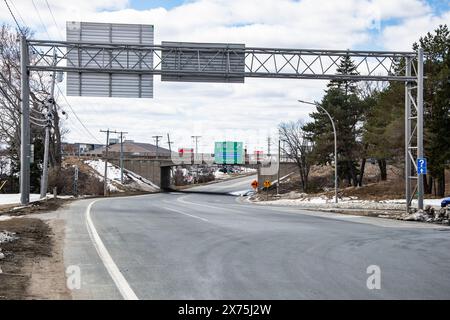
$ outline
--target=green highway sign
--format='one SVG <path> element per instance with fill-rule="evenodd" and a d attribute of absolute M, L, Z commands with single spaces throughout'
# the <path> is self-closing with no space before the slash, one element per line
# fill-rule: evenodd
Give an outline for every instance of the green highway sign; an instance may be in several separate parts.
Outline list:
<path fill-rule="evenodd" d="M 244 150 L 242 142 L 232 142 L 226 141 L 224 142 L 215 142 L 215 151 L 214 153 L 215 157 L 215 164 L 244 164 Z"/>

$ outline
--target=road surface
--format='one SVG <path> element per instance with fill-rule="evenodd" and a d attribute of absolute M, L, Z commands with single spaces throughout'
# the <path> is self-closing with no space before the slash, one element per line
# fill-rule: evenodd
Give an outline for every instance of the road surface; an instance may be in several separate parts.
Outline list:
<path fill-rule="evenodd" d="M 162 193 L 135 197 L 77 201 L 56 214 L 66 219 L 65 265 L 78 267 L 81 272 L 81 288 L 73 291 L 73 298 L 78 299 L 278 299 L 450 299 L 450 229 L 424 224 L 363 217 L 306 211 L 294 208 L 253 205 L 237 201 L 237 197 L 207 194 Z M 381 272 L 381 289 L 368 290 L 367 283 L 369 266 L 378 266 Z M 240 191 L 245 182 L 233 180 L 207 187 L 215 191 Z"/>
<path fill-rule="evenodd" d="M 187 189 L 188 191 L 201 192 L 217 193 L 232 194 L 245 193 L 252 190 L 251 184 L 253 180 L 257 180 L 257 175 L 253 175 L 244 177 L 228 180 L 222 182 L 209 184 L 191 188 Z"/>

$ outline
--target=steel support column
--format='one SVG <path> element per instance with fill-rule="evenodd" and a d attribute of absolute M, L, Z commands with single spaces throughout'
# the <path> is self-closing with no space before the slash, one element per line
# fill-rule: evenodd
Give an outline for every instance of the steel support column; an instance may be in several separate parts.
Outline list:
<path fill-rule="evenodd" d="M 423 118 L 424 114 L 423 107 L 424 76 L 424 52 L 422 48 L 418 48 L 417 71 L 417 158 L 424 158 L 423 133 L 424 122 Z M 418 209 L 422 211 L 424 207 L 423 203 L 424 193 L 424 181 L 423 183 L 424 175 L 422 174 L 418 174 Z"/>
<path fill-rule="evenodd" d="M 411 114 L 411 102 L 410 98 L 412 95 L 412 82 L 405 82 L 405 189 L 406 207 L 406 211 L 409 212 L 410 210 L 412 197 L 411 194 L 411 180 L 412 170 L 410 153 L 411 149 L 412 134 L 411 127 L 411 121 L 412 123 Z M 411 77 L 412 63 L 412 59 L 409 57 L 405 59 L 406 67 L 406 75 Z"/>
<path fill-rule="evenodd" d="M 405 91 L 405 186 L 406 208 L 407 212 L 411 212 L 413 199 L 417 199 L 417 210 L 423 210 L 424 186 L 423 182 L 424 176 L 418 173 L 417 163 L 417 159 L 424 157 L 423 134 L 424 118 L 423 105 L 424 75 L 423 65 L 424 53 L 422 48 L 418 50 L 416 69 L 412 58 L 406 58 L 406 76 L 410 77 L 414 69 L 417 77 L 415 81 L 410 81 L 406 82 Z"/>
<path fill-rule="evenodd" d="M 21 195 L 20 200 L 21 204 L 25 205 L 29 204 L 30 198 L 30 139 L 29 96 L 30 91 L 29 82 L 29 72 L 28 68 L 29 60 L 29 55 L 27 41 L 25 36 L 21 36 L 20 40 L 21 50 L 21 57 L 20 61 L 21 67 L 21 142 L 20 157 L 21 161 L 20 170 L 20 191 Z"/>

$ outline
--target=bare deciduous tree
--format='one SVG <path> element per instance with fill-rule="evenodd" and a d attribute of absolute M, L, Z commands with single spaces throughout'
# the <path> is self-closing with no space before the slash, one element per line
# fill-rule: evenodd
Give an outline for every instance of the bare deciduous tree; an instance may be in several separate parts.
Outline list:
<path fill-rule="evenodd" d="M 20 65 L 20 52 L 19 33 L 7 25 L 3 24 L 0 28 L 0 145 L 6 146 L 10 159 L 15 163 L 14 167 L 18 167 L 20 147 L 20 105 L 21 101 L 20 96 L 21 80 Z M 31 128 L 31 142 L 43 140 L 43 125 L 45 120 L 44 111 L 44 103 L 49 96 L 51 76 L 48 72 L 34 72 L 30 74 L 30 106 Z M 51 138 L 52 153 L 56 155 L 52 165 L 57 165 L 60 160 L 59 152 L 61 143 L 61 138 L 59 124 L 59 118 L 56 116 L 54 129 Z M 21 30 L 30 38 L 32 33 L 28 30 Z M 33 53 L 30 51 L 30 59 L 34 59 Z M 54 114 L 57 114 L 57 110 L 52 110 Z"/>
<path fill-rule="evenodd" d="M 311 144 L 305 137 L 303 130 L 303 124 L 300 120 L 296 122 L 289 122 L 281 123 L 279 126 L 280 139 L 284 142 L 283 145 L 282 152 L 290 159 L 294 160 L 298 167 L 299 171 L 302 191 L 307 193 L 308 187 L 308 179 L 311 165 L 310 162 Z"/>

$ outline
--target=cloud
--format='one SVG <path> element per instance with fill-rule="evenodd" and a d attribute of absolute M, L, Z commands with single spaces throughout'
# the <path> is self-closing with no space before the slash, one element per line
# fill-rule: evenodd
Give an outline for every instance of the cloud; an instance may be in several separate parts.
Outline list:
<path fill-rule="evenodd" d="M 450 11 L 443 12 L 439 15 L 430 15 L 418 16 L 405 19 L 403 23 L 390 26 L 388 26 L 384 29 L 380 39 L 387 49 L 392 50 L 412 50 L 412 44 L 418 41 L 420 37 L 425 36 L 427 32 L 433 32 L 440 24 L 447 24 L 450 20 Z"/>

